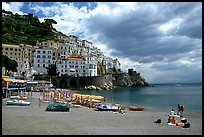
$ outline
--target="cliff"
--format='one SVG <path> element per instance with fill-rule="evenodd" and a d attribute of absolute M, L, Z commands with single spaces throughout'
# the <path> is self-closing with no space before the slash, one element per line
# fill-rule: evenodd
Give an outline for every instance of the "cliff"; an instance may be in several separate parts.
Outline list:
<path fill-rule="evenodd" d="M 141 87 L 149 86 L 149 85 L 142 76 L 141 77 L 139 72 L 138 74 L 135 70 L 134 72 L 133 69 L 128 69 L 128 73 L 122 73 L 114 74 L 113 77 L 113 85 L 120 87 L 134 87 L 143 86 Z"/>

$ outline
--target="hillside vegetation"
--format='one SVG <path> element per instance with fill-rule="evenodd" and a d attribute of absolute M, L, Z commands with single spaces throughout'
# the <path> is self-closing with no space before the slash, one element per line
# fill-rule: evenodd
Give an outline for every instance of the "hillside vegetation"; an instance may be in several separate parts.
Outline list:
<path fill-rule="evenodd" d="M 2 43 L 5 44 L 26 44 L 35 45 L 37 41 L 39 42 L 48 40 L 52 40 L 56 41 L 57 35 L 66 35 L 58 31 L 54 28 L 53 28 L 52 24 L 57 24 L 57 22 L 55 20 L 51 19 L 44 19 L 43 23 L 42 21 L 41 23 L 38 18 L 39 17 L 33 16 L 33 14 L 24 15 L 14 14 L 12 12 L 8 11 L 2 10 Z"/>

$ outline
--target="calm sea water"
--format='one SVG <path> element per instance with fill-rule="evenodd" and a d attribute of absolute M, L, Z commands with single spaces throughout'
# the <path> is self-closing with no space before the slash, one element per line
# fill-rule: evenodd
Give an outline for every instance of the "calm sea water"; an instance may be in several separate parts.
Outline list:
<path fill-rule="evenodd" d="M 78 93 L 85 94 L 91 94 L 105 96 L 107 97 L 107 103 L 111 102 L 109 101 L 112 96 L 115 102 L 116 103 L 129 106 L 130 105 L 139 106 L 143 106 L 146 110 L 159 111 L 169 111 L 173 109 L 177 110 L 177 104 L 184 105 L 185 111 L 188 112 L 202 112 L 202 84 L 183 84 L 182 83 L 180 87 L 178 87 L 174 84 L 156 84 L 152 87 L 143 87 L 121 88 L 117 88 L 107 91 L 102 90 L 102 91 L 95 90 L 91 91 L 85 90 L 79 90 Z"/>

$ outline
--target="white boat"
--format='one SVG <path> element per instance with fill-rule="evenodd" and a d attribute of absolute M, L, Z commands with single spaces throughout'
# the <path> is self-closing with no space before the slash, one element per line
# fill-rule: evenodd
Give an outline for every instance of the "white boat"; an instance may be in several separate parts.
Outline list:
<path fill-rule="evenodd" d="M 176 86 L 179 87 L 182 85 L 178 83 L 177 82 Z"/>
<path fill-rule="evenodd" d="M 97 106 L 95 110 L 98 111 L 118 111 L 118 108 L 120 107 L 109 105 L 100 105 L 102 106 Z"/>
<path fill-rule="evenodd" d="M 31 102 L 26 101 L 18 99 L 11 99 L 7 101 L 7 105 L 14 105 L 23 106 L 27 106 L 31 104 Z"/>

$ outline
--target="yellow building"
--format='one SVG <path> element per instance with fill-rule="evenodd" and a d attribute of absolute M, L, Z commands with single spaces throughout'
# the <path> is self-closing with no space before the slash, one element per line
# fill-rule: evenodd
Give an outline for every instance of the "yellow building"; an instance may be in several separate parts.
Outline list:
<path fill-rule="evenodd" d="M 2 44 L 2 55 L 6 55 L 7 56 L 11 59 L 17 61 L 18 64 L 17 71 L 20 75 L 22 72 L 26 72 L 31 67 L 32 63 L 32 57 L 33 59 L 32 50 L 32 45 L 27 45 L 23 44 L 17 45 L 6 44 Z"/>

